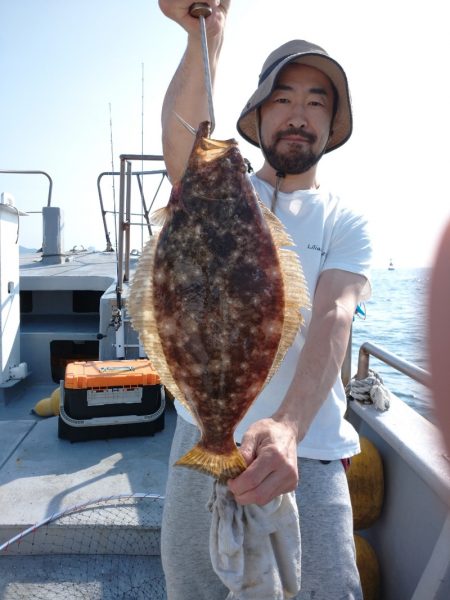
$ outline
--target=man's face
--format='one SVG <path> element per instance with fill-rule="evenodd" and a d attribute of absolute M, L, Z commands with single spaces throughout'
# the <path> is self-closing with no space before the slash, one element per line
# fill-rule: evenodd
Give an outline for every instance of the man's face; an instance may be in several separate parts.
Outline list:
<path fill-rule="evenodd" d="M 262 104 L 260 111 L 260 128 L 261 146 L 268 162 L 275 170 L 287 174 L 299 174 L 307 171 L 316 164 L 323 154 L 330 135 L 333 112 L 334 94 L 331 82 L 325 74 L 315 68 L 291 62 L 281 72 L 271 96 Z"/>

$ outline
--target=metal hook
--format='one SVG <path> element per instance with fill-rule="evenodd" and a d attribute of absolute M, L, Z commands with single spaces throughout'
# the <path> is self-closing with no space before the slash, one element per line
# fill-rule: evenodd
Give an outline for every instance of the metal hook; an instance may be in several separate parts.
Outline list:
<path fill-rule="evenodd" d="M 194 17 L 199 19 L 200 25 L 203 58 L 205 86 L 207 94 L 210 125 L 210 135 L 213 131 L 215 126 L 212 85 L 209 58 L 206 31 L 205 19 L 212 14 L 212 9 L 208 4 L 201 2 L 196 2 L 189 7 L 189 14 Z"/>

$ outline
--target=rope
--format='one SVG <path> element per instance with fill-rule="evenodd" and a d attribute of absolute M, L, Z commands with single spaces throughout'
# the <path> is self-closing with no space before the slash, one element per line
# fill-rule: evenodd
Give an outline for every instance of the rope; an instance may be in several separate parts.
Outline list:
<path fill-rule="evenodd" d="M 378 411 L 385 411 L 389 409 L 392 396 L 391 392 L 384 386 L 381 376 L 373 370 L 369 369 L 369 375 L 364 379 L 358 380 L 354 376 L 346 387 L 347 400 L 356 400 L 364 404 L 372 404 Z"/>

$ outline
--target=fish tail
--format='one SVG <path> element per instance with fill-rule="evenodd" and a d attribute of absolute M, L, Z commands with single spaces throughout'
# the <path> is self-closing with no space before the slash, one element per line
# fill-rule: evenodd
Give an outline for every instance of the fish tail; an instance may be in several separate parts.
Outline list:
<path fill-rule="evenodd" d="M 246 469 L 246 462 L 236 446 L 231 452 L 224 454 L 219 454 L 209 450 L 199 443 L 179 459 L 175 464 L 177 466 L 182 466 L 193 469 L 214 477 L 221 483 L 226 483 L 227 480 L 236 477 Z"/>

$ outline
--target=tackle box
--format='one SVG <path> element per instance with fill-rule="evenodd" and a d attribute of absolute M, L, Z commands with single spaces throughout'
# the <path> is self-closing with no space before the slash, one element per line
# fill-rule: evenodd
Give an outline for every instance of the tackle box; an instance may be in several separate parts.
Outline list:
<path fill-rule="evenodd" d="M 60 384 L 60 407 L 58 423 L 58 438 L 76 441 L 119 437 L 152 435 L 164 428 L 165 395 L 159 376 L 154 370 L 150 361 L 143 359 L 136 360 L 96 361 L 70 362 L 66 367 L 64 380 Z"/>

